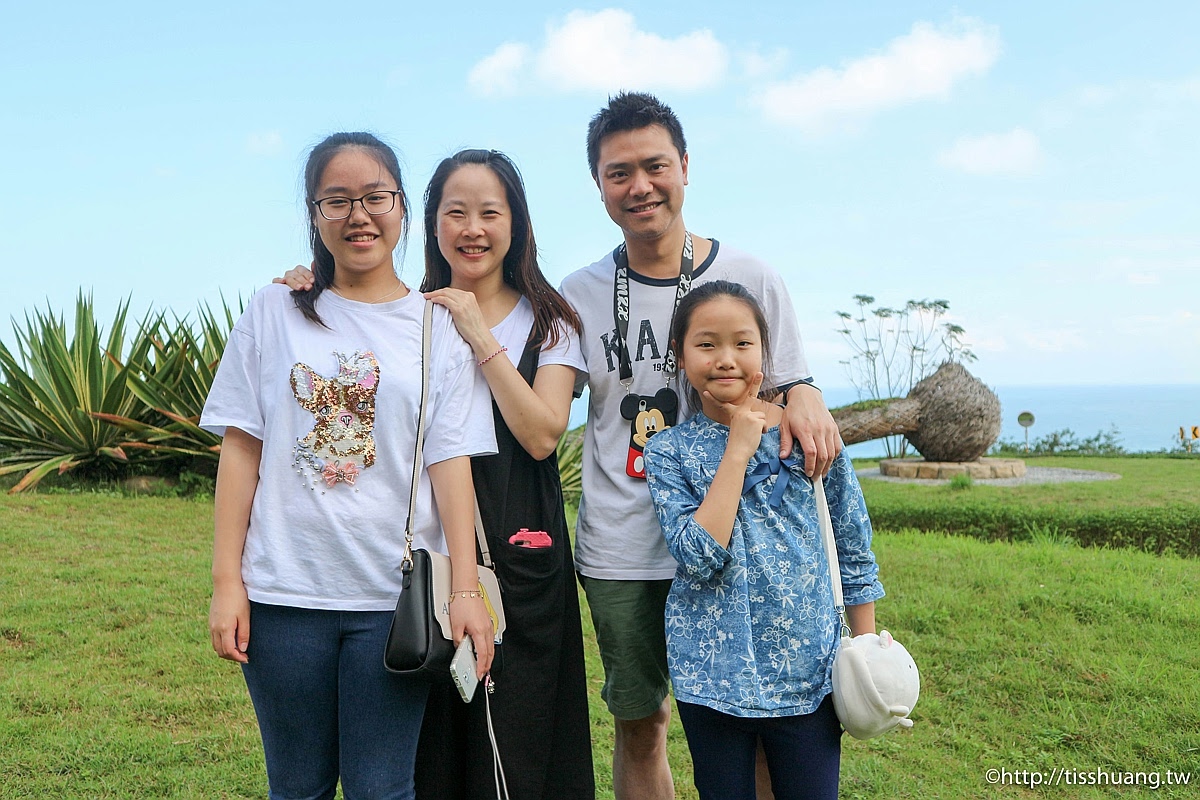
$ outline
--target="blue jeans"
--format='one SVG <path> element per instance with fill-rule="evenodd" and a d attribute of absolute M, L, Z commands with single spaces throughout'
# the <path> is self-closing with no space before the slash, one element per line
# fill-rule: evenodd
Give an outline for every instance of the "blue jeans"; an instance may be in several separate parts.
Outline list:
<path fill-rule="evenodd" d="M 685 731 L 694 766 L 694 782 L 702 800 L 755 800 L 755 767 L 757 743 L 761 738 L 776 800 L 836 800 L 838 791 L 841 729 L 829 694 L 813 713 L 807 715 L 761 718 L 736 717 L 698 704 L 677 702 L 679 717 Z"/>
<path fill-rule="evenodd" d="M 243 672 L 257 716 L 265 754 L 271 800 L 332 800 L 340 777 L 345 800 L 410 800 L 414 797 L 413 780 L 416 746 L 428 690 L 426 684 L 388 674 L 383 665 L 383 654 L 393 612 L 326 611 L 251 603 L 250 640 Z"/>

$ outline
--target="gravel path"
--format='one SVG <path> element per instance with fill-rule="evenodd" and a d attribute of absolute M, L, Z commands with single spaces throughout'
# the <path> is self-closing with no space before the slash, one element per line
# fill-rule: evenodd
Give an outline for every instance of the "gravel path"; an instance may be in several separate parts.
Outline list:
<path fill-rule="evenodd" d="M 1120 479 L 1120 474 L 1087 470 L 1041 467 L 1028 467 L 1026 475 L 1020 478 L 974 479 L 973 482 L 981 485 L 1010 486 L 1051 483 L 1100 481 Z M 948 484 L 950 480 L 905 478 L 886 476 L 880 474 L 878 467 L 856 470 L 856 475 L 861 478 L 897 483 L 910 483 L 930 485 Z"/>

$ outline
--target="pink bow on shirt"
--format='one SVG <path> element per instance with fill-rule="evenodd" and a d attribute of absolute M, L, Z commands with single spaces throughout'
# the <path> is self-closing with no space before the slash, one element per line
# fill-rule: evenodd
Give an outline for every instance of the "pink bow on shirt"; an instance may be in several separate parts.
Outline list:
<path fill-rule="evenodd" d="M 338 481 L 343 481 L 351 485 L 355 484 L 359 470 L 354 462 L 350 462 L 343 466 L 338 463 L 327 463 L 323 470 L 323 477 L 327 485 L 332 488 Z"/>

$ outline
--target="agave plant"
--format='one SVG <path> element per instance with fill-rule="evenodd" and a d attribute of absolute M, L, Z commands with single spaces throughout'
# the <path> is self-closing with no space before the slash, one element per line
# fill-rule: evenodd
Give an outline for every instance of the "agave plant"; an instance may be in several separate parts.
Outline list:
<path fill-rule="evenodd" d="M 164 314 L 144 321 L 141 333 L 150 348 L 149 356 L 140 360 L 140 369 L 128 371 L 129 388 L 152 412 L 139 417 L 129 417 L 111 413 L 99 413 L 94 415 L 125 431 L 129 439 L 125 447 L 143 452 L 147 457 L 158 458 L 186 456 L 217 460 L 220 452 L 220 437 L 201 429 L 197 424 L 235 318 L 234 313 L 222 299 L 222 313 L 216 313 L 206 304 L 198 309 L 200 334 L 196 333 L 186 318 L 175 317 L 173 327 L 167 324 Z"/>
<path fill-rule="evenodd" d="M 565 431 L 558 443 L 556 450 L 561 485 L 565 502 L 572 504 L 577 504 L 581 496 L 582 490 L 582 458 L 584 439 L 584 425 L 572 430 Z"/>
<path fill-rule="evenodd" d="M 140 369 L 150 345 L 141 337 L 134 342 L 123 364 L 113 357 L 123 353 L 128 300 L 119 305 L 105 341 L 96 325 L 92 298 L 80 292 L 76 304 L 73 334 L 69 341 L 67 324 L 49 310 L 26 315 L 24 329 L 15 322 L 16 354 L 0 342 L 0 368 L 5 378 L 0 384 L 0 475 L 24 472 L 22 479 L 9 491 L 18 492 L 33 486 L 52 471 L 64 472 L 75 467 L 129 461 L 124 432 L 96 417 L 96 412 L 141 420 L 147 411 L 145 405 L 130 389 L 128 375 Z"/>

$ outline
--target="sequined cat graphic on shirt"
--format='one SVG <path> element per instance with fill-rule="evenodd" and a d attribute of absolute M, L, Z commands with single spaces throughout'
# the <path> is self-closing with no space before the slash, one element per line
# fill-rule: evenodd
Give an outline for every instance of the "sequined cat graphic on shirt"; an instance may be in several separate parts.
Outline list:
<path fill-rule="evenodd" d="M 304 363 L 297 363 L 291 368 L 290 381 L 293 393 L 300 405 L 315 416 L 314 428 L 305 436 L 297 440 L 293 462 L 298 471 L 310 473 L 314 487 L 322 480 L 329 489 L 341 482 L 353 487 L 363 470 L 375 463 L 376 448 L 373 432 L 375 417 L 375 400 L 380 378 L 379 366 L 373 352 L 356 351 L 350 355 L 334 351 L 338 366 L 337 376 L 325 377 Z"/>

